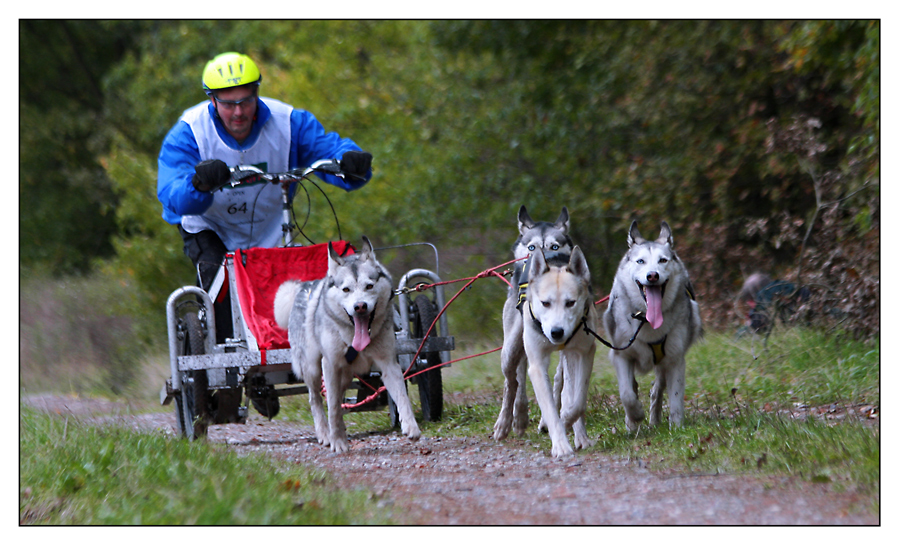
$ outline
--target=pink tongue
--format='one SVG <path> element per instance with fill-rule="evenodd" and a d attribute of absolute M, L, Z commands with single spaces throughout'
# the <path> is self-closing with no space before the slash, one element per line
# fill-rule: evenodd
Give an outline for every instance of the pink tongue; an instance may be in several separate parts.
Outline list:
<path fill-rule="evenodd" d="M 646 286 L 645 291 L 647 310 L 646 316 L 647 320 L 654 329 L 658 329 L 663 323 L 663 319 L 661 307 L 661 302 L 662 298 L 661 291 L 661 287 L 657 286 Z"/>
<path fill-rule="evenodd" d="M 351 345 L 354 349 L 360 352 L 369 345 L 370 341 L 368 330 L 369 315 L 353 314 L 354 326 L 354 336 Z"/>

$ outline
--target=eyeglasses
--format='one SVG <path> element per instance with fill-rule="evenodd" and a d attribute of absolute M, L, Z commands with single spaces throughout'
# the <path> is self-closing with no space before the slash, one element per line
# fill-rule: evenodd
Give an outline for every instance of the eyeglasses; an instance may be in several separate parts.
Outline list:
<path fill-rule="evenodd" d="M 240 105 L 242 105 L 245 107 L 249 106 L 253 104 L 257 97 L 256 93 L 252 94 L 239 100 L 226 100 L 215 97 L 216 102 L 222 107 L 227 110 L 231 110 Z"/>

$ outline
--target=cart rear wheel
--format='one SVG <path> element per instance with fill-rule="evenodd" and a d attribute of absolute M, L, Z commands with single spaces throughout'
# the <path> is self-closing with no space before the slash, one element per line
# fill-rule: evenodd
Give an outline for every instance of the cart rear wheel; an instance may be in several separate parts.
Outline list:
<path fill-rule="evenodd" d="M 388 394 L 387 398 L 388 402 L 388 412 L 389 412 L 391 428 L 394 429 L 401 429 L 401 421 L 398 408 L 392 397 Z M 405 381 L 403 385 L 406 390 L 407 386 Z"/>
<path fill-rule="evenodd" d="M 206 435 L 209 420 L 208 405 L 208 380 L 205 370 L 181 371 L 181 392 L 175 394 L 175 402 L 176 419 L 179 434 L 191 440 L 197 439 Z M 204 335 L 201 323 L 197 313 L 189 312 L 181 319 L 184 338 L 181 347 L 181 356 L 205 354 Z"/>
<path fill-rule="evenodd" d="M 441 367 L 433 367 L 438 366 L 442 363 L 440 352 L 429 352 L 419 357 L 427 362 L 426 367 L 432 369 L 416 376 L 423 418 L 426 421 L 437 421 L 441 420 L 443 403 L 442 394 L 442 384 Z M 416 298 L 414 303 L 417 311 L 417 317 L 414 332 L 416 337 L 421 338 L 426 334 L 437 316 L 437 308 L 426 295 L 421 295 Z"/>

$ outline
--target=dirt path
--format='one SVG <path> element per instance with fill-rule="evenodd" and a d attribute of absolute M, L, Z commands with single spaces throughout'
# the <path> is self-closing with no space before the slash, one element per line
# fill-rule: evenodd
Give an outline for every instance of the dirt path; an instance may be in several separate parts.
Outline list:
<path fill-rule="evenodd" d="M 733 475 L 687 475 L 668 470 L 658 470 L 639 459 L 632 460 L 593 453 L 560 462 L 514 438 L 501 444 L 489 438 L 424 438 L 415 443 L 396 433 L 351 436 L 351 452 L 337 456 L 316 443 L 312 428 L 276 421 L 269 422 L 253 412 L 246 425 L 212 426 L 209 432 L 209 442 L 225 443 L 238 452 L 261 452 L 293 462 L 306 463 L 330 472 L 343 488 L 366 487 L 402 524 L 455 525 L 849 525 L 879 525 L 879 515 L 872 513 L 869 498 L 851 491 L 836 492 L 830 484 L 815 484 L 796 478 L 761 478 Z M 142 430 L 159 430 L 174 434 L 174 412 L 132 415 L 125 406 L 105 401 L 46 396 L 23 397 L 23 402 L 43 410 L 113 421 Z"/>

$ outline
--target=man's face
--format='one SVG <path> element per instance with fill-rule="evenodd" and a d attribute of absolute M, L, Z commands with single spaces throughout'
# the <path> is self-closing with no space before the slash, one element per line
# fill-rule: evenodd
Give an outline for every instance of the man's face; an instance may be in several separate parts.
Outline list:
<path fill-rule="evenodd" d="M 226 129 L 236 140 L 241 141 L 249 136 L 257 109 L 257 87 L 253 85 L 247 85 L 213 92 L 211 99 Z"/>

